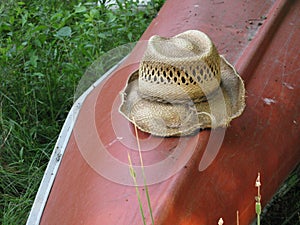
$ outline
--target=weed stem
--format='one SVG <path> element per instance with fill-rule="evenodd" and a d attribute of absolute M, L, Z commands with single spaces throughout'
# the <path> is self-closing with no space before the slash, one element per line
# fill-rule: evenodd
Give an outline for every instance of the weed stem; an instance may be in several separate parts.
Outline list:
<path fill-rule="evenodd" d="M 148 207 L 150 213 L 152 225 L 154 225 L 154 220 L 152 210 L 150 198 L 147 184 L 146 179 L 145 173 L 144 171 L 144 167 L 141 151 L 139 139 L 137 128 L 135 124 L 134 124 L 136 139 L 137 139 L 137 143 L 139 152 L 139 156 L 141 165 L 143 179 L 144 183 L 144 187 L 146 192 Z"/>

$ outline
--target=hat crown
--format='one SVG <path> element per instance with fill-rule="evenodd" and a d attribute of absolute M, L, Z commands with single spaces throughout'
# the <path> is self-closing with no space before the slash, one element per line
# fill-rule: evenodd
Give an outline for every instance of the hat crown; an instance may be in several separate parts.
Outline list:
<path fill-rule="evenodd" d="M 204 99 L 220 86 L 221 75 L 220 72 L 220 57 L 214 45 L 207 35 L 199 31 L 190 30 L 170 38 L 165 38 L 153 35 L 150 39 L 139 69 L 139 93 L 144 97 L 150 99 L 172 102 L 191 100 Z"/>

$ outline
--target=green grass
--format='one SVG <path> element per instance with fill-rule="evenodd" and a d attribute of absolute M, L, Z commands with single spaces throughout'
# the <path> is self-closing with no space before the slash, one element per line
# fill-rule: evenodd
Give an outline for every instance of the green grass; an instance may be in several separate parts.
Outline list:
<path fill-rule="evenodd" d="M 101 55 L 113 48 L 126 43 L 137 41 L 150 22 L 156 15 L 158 10 L 162 4 L 163 0 L 153 0 L 144 11 L 139 10 L 136 3 L 129 1 L 113 12 L 102 4 L 95 6 L 95 1 L 81 1 L 85 4 L 81 4 L 76 0 L 61 1 L 45 0 L 28 0 L 24 1 L 10 0 L 1 0 L 0 5 L 0 224 L 6 225 L 25 224 L 37 190 L 57 138 L 64 121 L 73 103 L 73 99 L 78 82 L 89 65 Z M 287 188 L 284 194 L 290 196 L 285 198 L 289 204 L 283 208 L 285 215 L 273 209 L 268 212 L 274 212 L 272 218 L 281 215 L 286 223 L 290 221 L 297 221 L 299 209 L 299 192 L 296 191 L 300 184 L 299 169 L 298 174 L 294 175 L 285 183 Z M 292 201 L 298 201 L 294 205 Z"/>
<path fill-rule="evenodd" d="M 156 15 L 164 0 L 152 0 L 145 10 L 139 10 L 137 4 L 132 1 L 128 1 L 115 10 L 110 10 L 102 4 L 96 6 L 94 1 L 80 1 L 71 0 L 67 1 L 36 0 L 18 1 L 9 0 L 0 2 L 0 179 L 0 224 L 6 225 L 25 224 L 37 190 L 58 135 L 69 110 L 72 106 L 77 84 L 89 65 L 104 53 L 120 45 L 138 40 L 148 25 Z"/>
<path fill-rule="evenodd" d="M 261 225 L 300 225 L 300 191 L 299 193 L 300 187 L 300 163 L 296 168 L 290 175 L 279 189 L 275 195 L 272 199 L 263 210 L 261 218 Z"/>

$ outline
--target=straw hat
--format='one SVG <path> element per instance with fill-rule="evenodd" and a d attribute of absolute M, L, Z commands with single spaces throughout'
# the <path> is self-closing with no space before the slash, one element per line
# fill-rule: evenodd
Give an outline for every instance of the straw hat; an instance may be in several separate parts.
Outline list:
<path fill-rule="evenodd" d="M 229 64 L 223 56 L 220 56 L 216 48 L 208 36 L 202 32 L 195 30 L 189 30 L 170 38 L 166 38 L 155 35 L 151 37 L 139 67 L 139 70 L 131 74 L 125 88 L 121 93 L 122 101 L 120 108 L 120 112 L 130 121 L 135 124 L 141 130 L 159 136 L 172 136 L 189 135 L 196 132 L 200 129 L 220 127 L 224 127 L 228 126 L 231 120 L 241 115 L 245 106 L 245 90 L 243 82 L 241 78 L 237 73 L 233 66 Z"/>

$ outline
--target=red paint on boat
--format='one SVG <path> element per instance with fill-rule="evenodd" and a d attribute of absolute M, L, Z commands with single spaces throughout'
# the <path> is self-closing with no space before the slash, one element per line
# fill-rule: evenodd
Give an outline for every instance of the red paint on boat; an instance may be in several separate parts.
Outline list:
<path fill-rule="evenodd" d="M 155 220 L 155 224 L 177 225 L 198 224 L 216 224 L 221 216 L 227 224 L 235 224 L 237 209 L 239 212 L 240 224 L 248 224 L 255 218 L 254 199 L 256 195 L 255 181 L 258 171 L 261 175 L 262 188 L 261 192 L 263 206 L 269 200 L 292 169 L 299 163 L 300 157 L 299 144 L 300 122 L 298 97 L 300 96 L 299 73 L 300 32 L 299 25 L 300 1 L 243 1 L 237 0 L 228 2 L 222 1 L 194 1 L 168 0 L 140 40 L 147 40 L 151 35 L 172 36 L 189 29 L 198 29 L 208 34 L 216 45 L 218 50 L 235 66 L 245 81 L 247 95 L 245 112 L 232 122 L 226 133 L 222 146 L 213 162 L 206 170 L 199 172 L 198 167 L 211 132 L 207 130 L 188 138 L 187 142 L 191 144 L 196 140 L 197 148 L 187 165 L 166 181 L 148 186 Z M 65 152 L 41 220 L 41 224 L 106 224 L 136 225 L 142 224 L 135 188 L 114 183 L 100 175 L 86 162 L 78 147 L 77 138 L 87 137 L 86 149 L 97 145 L 88 138 L 90 134 L 82 121 L 87 120 L 94 120 L 98 136 L 102 139 L 103 145 L 111 155 L 126 163 L 128 147 L 120 142 L 113 128 L 113 123 L 122 128 L 123 140 L 134 135 L 134 131 L 121 115 L 111 113 L 120 102 L 117 97 L 123 88 L 130 73 L 138 68 L 138 63 L 130 64 L 139 61 L 143 53 L 144 46 L 136 48 L 120 69 L 116 71 L 92 91 L 83 104 L 79 116 Z M 163 139 L 140 133 L 141 139 L 152 138 L 141 147 L 146 148 L 158 139 L 161 144 L 143 155 L 146 166 L 163 159 L 169 150 L 173 149 L 178 142 L 177 138 Z M 145 190 L 141 187 L 143 207 L 147 209 Z M 97 151 L 91 151 L 89 157 L 94 157 L 97 162 Z M 132 153 L 133 161 L 138 163 L 138 155 Z M 95 118 L 89 118 L 90 110 L 94 110 Z M 146 210 L 147 224 L 151 224 L 149 214 Z M 127 143 L 135 147 L 134 138 Z"/>

